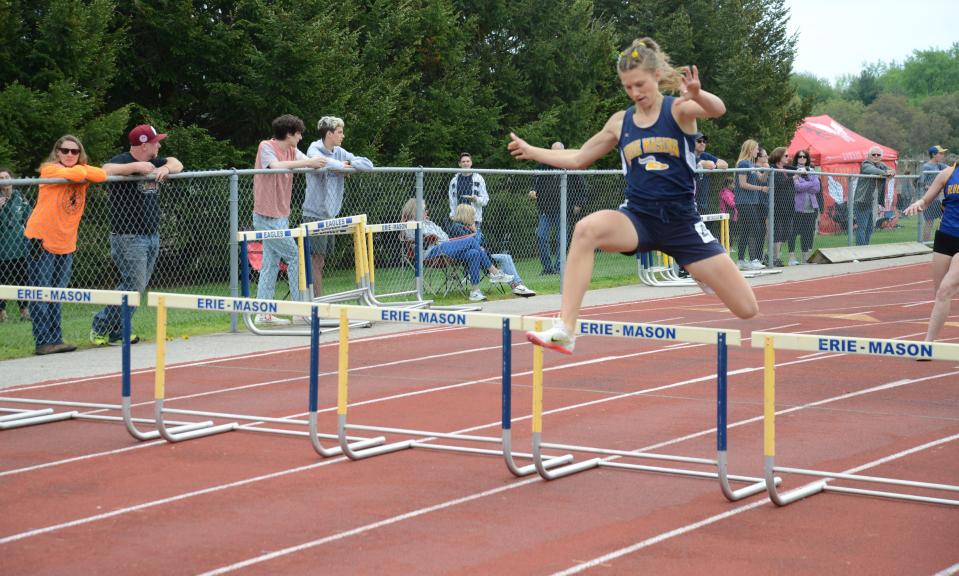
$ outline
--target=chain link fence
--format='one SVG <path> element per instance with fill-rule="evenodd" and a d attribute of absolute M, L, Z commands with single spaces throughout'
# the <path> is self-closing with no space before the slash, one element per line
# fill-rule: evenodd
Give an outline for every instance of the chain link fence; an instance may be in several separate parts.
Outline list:
<path fill-rule="evenodd" d="M 736 200 L 733 182 L 742 170 L 701 172 L 697 197 L 702 213 L 731 213 L 731 258 L 743 264 L 757 260 L 767 267 L 799 261 L 819 247 L 929 240 L 939 215 L 933 207 L 925 216 L 905 217 L 901 210 L 921 194 L 917 176 L 898 176 L 893 179 L 852 174 L 818 173 L 817 211 L 796 205 L 795 173 L 756 170 L 768 189 L 753 208 Z M 252 170 L 181 173 L 160 184 L 160 254 L 148 289 L 215 295 L 236 295 L 240 287 L 236 230 L 252 230 Z M 550 252 L 564 260 L 565 249 L 577 220 L 597 210 L 616 208 L 623 200 L 624 179 L 619 171 L 536 172 L 529 170 L 473 170 L 484 177 L 490 200 L 483 211 L 482 230 L 490 251 L 510 254 L 524 283 L 536 291 L 559 291 L 561 275 L 545 274 L 538 231 L 540 220 L 536 202 L 528 193 L 544 182 L 537 175 L 557 179 L 561 195 L 560 230 L 550 231 Z M 410 197 L 420 199 L 431 218 L 445 228 L 450 223 L 449 184 L 457 169 L 415 168 L 378 168 L 371 172 L 348 175 L 342 215 L 367 214 L 369 223 L 399 222 L 401 208 Z M 89 186 L 70 286 L 81 288 L 114 289 L 119 280 L 109 247 L 110 219 L 106 185 Z M 401 232 L 384 232 L 373 237 L 377 294 L 408 291 L 416 285 Z M 331 256 L 327 258 L 323 284 L 326 295 L 355 288 L 353 242 L 350 236 L 338 236 Z M 636 283 L 637 262 L 615 254 L 597 254 L 593 286 Z M 295 170 L 290 226 L 299 225 L 305 189 L 304 170 Z M 32 207 L 36 202 L 39 179 L 9 180 Z M 8 231 L 0 237 L 0 255 L 8 252 L 2 244 L 22 241 L 22 235 Z M 575 202 L 584 204 L 574 215 L 570 182 L 580 176 Z M 5 216 L 0 206 L 0 222 L 5 227 L 17 227 L 16 219 Z M 280 277 L 276 297 L 285 296 L 285 278 Z M 150 311 L 144 310 L 138 321 L 149 321 Z"/>

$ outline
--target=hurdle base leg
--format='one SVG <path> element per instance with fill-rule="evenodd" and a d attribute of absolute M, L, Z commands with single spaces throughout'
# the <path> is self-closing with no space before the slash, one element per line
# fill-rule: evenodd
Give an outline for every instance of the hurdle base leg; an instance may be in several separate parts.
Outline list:
<path fill-rule="evenodd" d="M 771 501 L 777 506 L 782 507 L 796 501 L 824 491 L 827 486 L 827 480 L 822 480 L 816 481 L 784 493 L 780 493 L 777 486 L 775 474 L 774 456 L 765 456 L 765 466 L 766 487 Z"/>
<path fill-rule="evenodd" d="M 55 413 L 32 417 L 23 417 L 2 422 L 0 422 L 0 430 L 5 430 L 53 422 L 71 419 L 78 415 L 77 411 Z"/>
<path fill-rule="evenodd" d="M 743 481 L 753 482 L 748 486 L 733 491 L 729 483 L 729 479 L 741 479 L 728 475 L 727 454 L 725 450 L 718 452 L 717 462 L 718 472 L 718 478 L 720 482 L 721 491 L 728 501 L 734 502 L 767 490 L 766 481 L 764 478 L 751 478 Z M 775 486 L 781 485 L 782 479 L 775 475 L 772 480 Z"/>
<path fill-rule="evenodd" d="M 524 466 L 518 466 L 513 457 L 534 458 L 534 454 L 518 453 L 512 452 L 511 433 L 511 429 L 503 429 L 502 436 L 502 444 L 503 448 L 500 454 L 503 456 L 508 469 L 514 476 L 519 477 L 528 476 L 538 471 L 535 463 Z M 546 457 L 542 462 L 542 466 L 548 470 L 572 463 L 575 458 L 570 454 L 560 456 Z"/>
<path fill-rule="evenodd" d="M 338 431 L 341 453 L 352 460 L 359 460 L 379 455 L 402 450 L 412 448 L 415 442 L 414 440 L 407 440 L 389 444 L 383 444 L 369 448 L 354 450 L 354 444 L 350 444 L 347 439 L 346 430 L 347 423 L 345 414 L 338 417 Z M 378 438 L 372 440 L 378 440 Z"/>
<path fill-rule="evenodd" d="M 319 433 L 317 419 L 318 415 L 315 411 L 310 413 L 309 418 L 309 433 L 314 450 L 319 454 L 324 457 L 338 456 L 344 453 L 341 446 L 335 446 L 328 448 L 322 445 L 319 438 L 324 437 L 339 439 L 339 436 L 332 436 Z M 384 444 L 386 440 L 385 437 L 380 436 L 372 438 L 365 438 L 357 440 L 347 446 L 352 450 L 362 450 Z M 345 437 L 345 440 L 350 440 L 350 437 Z"/>

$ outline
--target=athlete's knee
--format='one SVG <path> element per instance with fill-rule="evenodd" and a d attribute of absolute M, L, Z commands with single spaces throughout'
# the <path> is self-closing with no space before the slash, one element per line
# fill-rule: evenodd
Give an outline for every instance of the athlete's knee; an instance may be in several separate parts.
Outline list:
<path fill-rule="evenodd" d="M 586 244 L 592 246 L 597 245 L 601 236 L 605 228 L 592 221 L 583 220 L 576 225 L 573 232 L 573 243 Z"/>
<path fill-rule="evenodd" d="M 959 292 L 959 284 L 943 282 L 940 286 L 936 293 L 936 300 L 942 302 L 940 301 L 950 302 Z"/>
<path fill-rule="evenodd" d="M 750 319 L 756 316 L 759 312 L 759 307 L 756 298 L 752 297 L 730 308 L 735 315 L 741 319 Z"/>

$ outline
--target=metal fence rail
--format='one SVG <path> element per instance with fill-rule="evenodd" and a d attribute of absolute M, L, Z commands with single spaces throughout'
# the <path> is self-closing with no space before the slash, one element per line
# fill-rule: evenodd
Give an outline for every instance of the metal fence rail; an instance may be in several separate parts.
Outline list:
<path fill-rule="evenodd" d="M 299 225 L 305 190 L 305 171 L 301 170 L 223 170 L 175 174 L 159 185 L 161 210 L 160 255 L 149 288 L 215 295 L 239 295 L 239 268 L 236 232 L 252 229 L 253 173 L 295 173 L 290 226 Z M 540 251 L 548 249 L 563 261 L 576 221 L 600 209 L 615 209 L 623 200 L 623 177 L 618 170 L 569 171 L 475 170 L 485 181 L 491 199 L 483 211 L 482 231 L 491 250 L 512 254 L 525 283 L 539 290 L 559 289 L 561 275 L 541 275 Z M 851 245 L 864 239 L 856 215 L 873 220 L 868 243 L 876 244 L 908 240 L 928 240 L 937 223 L 923 216 L 905 217 L 900 211 L 923 191 L 917 189 L 918 176 L 898 176 L 882 187 L 884 195 L 861 204 L 856 198 L 859 180 L 878 177 L 836 173 L 817 173 L 822 185 L 823 208 L 813 220 L 813 250 L 822 246 Z M 349 175 L 341 214 L 367 214 L 370 223 L 397 222 L 402 205 L 410 198 L 417 198 L 432 219 L 443 227 L 450 220 L 449 185 L 458 170 L 450 168 L 377 168 L 370 172 Z M 790 240 L 799 243 L 794 204 L 794 189 L 776 185 L 778 180 L 769 169 L 759 170 L 770 184 L 765 200 L 766 218 L 757 226 L 749 226 L 730 208 L 730 256 L 736 261 L 755 258 L 747 253 L 750 244 L 762 247 L 755 257 L 768 267 L 789 263 Z M 106 184 L 89 187 L 85 212 L 80 228 L 71 286 L 98 289 L 114 289 L 119 281 L 109 248 L 110 219 Z M 380 292 L 387 293 L 408 289 L 401 243 L 385 238 L 374 254 Z M 554 179 L 560 191 L 559 230 L 550 232 L 548 243 L 541 242 L 538 232 L 540 220 L 536 201 L 528 194 L 543 177 Z M 719 213 L 721 192 L 742 170 L 702 171 L 698 195 L 702 213 Z M 327 261 L 323 287 L 335 292 L 339 283 L 351 284 L 354 267 L 352 245 L 341 241 Z M 612 254 L 598 254 L 593 279 L 627 283 L 636 281 L 636 266 L 632 259 Z M 35 206 L 38 184 L 57 180 L 19 179 L 7 181 Z M 585 195 L 571 198 L 571 180 L 579 177 Z M 132 177 L 111 177 L 109 181 L 143 179 Z M 801 260 L 801 243 L 792 254 Z M 585 204 L 574 214 L 573 202 Z"/>

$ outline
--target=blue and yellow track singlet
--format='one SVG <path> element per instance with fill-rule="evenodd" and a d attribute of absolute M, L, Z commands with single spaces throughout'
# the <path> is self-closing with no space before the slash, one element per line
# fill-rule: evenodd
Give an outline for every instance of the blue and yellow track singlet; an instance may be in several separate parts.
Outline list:
<path fill-rule="evenodd" d="M 953 165 L 951 174 L 944 187 L 943 212 L 939 230 L 954 237 L 959 237 L 959 170 L 956 170 L 956 165 Z"/>
<path fill-rule="evenodd" d="M 630 106 L 625 112 L 619 143 L 622 163 L 627 185 L 625 195 L 628 204 L 635 209 L 651 201 L 670 201 L 685 200 L 694 201 L 694 170 L 696 165 L 694 137 L 683 132 L 672 115 L 672 108 L 675 97 L 665 95 L 657 121 L 652 126 L 645 128 L 638 127 L 633 120 L 635 106 Z"/>

